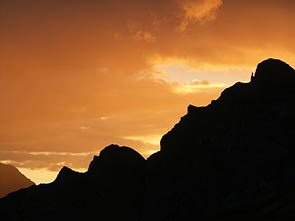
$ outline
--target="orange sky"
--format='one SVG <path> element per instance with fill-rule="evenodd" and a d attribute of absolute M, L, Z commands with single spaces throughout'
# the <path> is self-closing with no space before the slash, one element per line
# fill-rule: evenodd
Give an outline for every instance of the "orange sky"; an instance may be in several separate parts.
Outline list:
<path fill-rule="evenodd" d="M 85 170 L 93 156 L 105 146 L 111 143 L 130 146 L 147 156 L 159 149 L 159 138 L 166 132 L 185 114 L 188 104 L 204 105 L 217 98 L 222 90 L 237 81 L 248 81 L 258 62 L 270 57 L 279 58 L 295 67 L 295 27 L 295 1 L 291 0 L 126 0 L 25 0 L 0 0 L 0 98 L 1 102 L 0 117 L 0 161 L 15 165 L 28 176 L 37 183 L 51 181 L 63 164 L 78 170 Z"/>

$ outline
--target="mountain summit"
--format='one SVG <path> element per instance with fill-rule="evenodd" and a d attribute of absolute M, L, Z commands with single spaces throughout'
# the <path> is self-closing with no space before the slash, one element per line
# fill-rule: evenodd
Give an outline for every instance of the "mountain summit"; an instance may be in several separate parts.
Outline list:
<path fill-rule="evenodd" d="M 277 86 L 282 87 L 280 86 L 288 85 L 287 86 L 295 80 L 294 69 L 284 62 L 280 60 L 274 59 L 268 59 L 258 64 L 257 69 L 255 73 L 254 80 L 255 83 L 260 83 L 266 85 L 273 86 Z"/>
<path fill-rule="evenodd" d="M 10 193 L 20 189 L 22 188 L 26 188 L 30 186 L 34 185 L 34 183 L 22 174 L 18 169 L 13 166 L 0 163 L 0 198 Z"/>
<path fill-rule="evenodd" d="M 161 149 L 146 160 L 131 148 L 112 145 L 102 150 L 99 156 L 95 156 L 86 173 L 78 173 L 68 168 L 63 168 L 55 181 L 47 185 L 40 185 L 16 192 L 0 200 L 0 215 L 5 220 L 92 220 L 140 220 L 144 221 L 183 220 L 217 220 L 233 218 L 240 220 L 256 217 L 280 220 L 287 218 L 295 218 L 295 126 L 295 107 L 294 103 L 295 93 L 295 70 L 281 60 L 269 59 L 260 63 L 248 83 L 239 82 L 223 91 L 220 97 L 205 107 L 188 106 L 188 112 L 161 140 Z"/>

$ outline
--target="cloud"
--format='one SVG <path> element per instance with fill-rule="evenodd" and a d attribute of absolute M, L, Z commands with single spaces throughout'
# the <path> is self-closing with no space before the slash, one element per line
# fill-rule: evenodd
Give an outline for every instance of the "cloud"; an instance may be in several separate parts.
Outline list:
<path fill-rule="evenodd" d="M 140 136 L 128 136 L 124 137 L 125 139 L 130 140 L 140 141 L 145 143 L 155 145 L 153 146 L 158 146 L 159 144 L 159 142 L 162 136 L 158 134 L 156 135 Z"/>
<path fill-rule="evenodd" d="M 87 168 L 89 163 L 93 157 L 96 153 L 92 152 L 82 153 L 58 152 L 41 152 L 19 151 L 0 151 L 1 154 L 0 161 L 6 163 L 11 164 L 19 168 L 32 169 L 32 170 L 37 169 L 46 169 L 50 171 L 59 171 L 63 166 L 67 166 L 71 167 L 75 169 Z"/>
<path fill-rule="evenodd" d="M 135 39 L 138 40 L 142 40 L 148 42 L 153 42 L 156 38 L 152 33 L 145 31 L 140 30 L 136 32 L 134 36 Z"/>
<path fill-rule="evenodd" d="M 184 17 L 179 27 L 180 31 L 184 31 L 188 26 L 190 23 L 194 23 L 197 22 L 202 25 L 215 20 L 218 11 L 223 4 L 222 0 L 204 0 L 200 1 L 183 1 L 181 2 L 182 8 L 184 12 Z"/>
<path fill-rule="evenodd" d="M 203 81 L 197 82 L 193 82 L 190 84 L 175 84 L 173 87 L 173 92 L 179 94 L 196 94 L 199 92 L 207 92 L 210 90 L 216 90 L 220 92 L 226 87 L 229 86 L 223 83 L 217 83 L 211 84 L 207 81 L 205 80 Z"/>
<path fill-rule="evenodd" d="M 194 85 L 208 85 L 211 83 L 209 81 L 205 80 L 200 80 L 194 79 L 196 80 L 193 80 L 191 84 Z"/>

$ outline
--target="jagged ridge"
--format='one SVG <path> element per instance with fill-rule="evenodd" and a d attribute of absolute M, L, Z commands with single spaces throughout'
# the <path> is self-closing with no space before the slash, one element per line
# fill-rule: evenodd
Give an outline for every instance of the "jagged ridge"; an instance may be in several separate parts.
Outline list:
<path fill-rule="evenodd" d="M 294 196 L 295 187 L 295 153 L 294 124 L 295 71 L 287 64 L 279 60 L 269 59 L 259 64 L 255 74 L 249 83 L 237 83 L 223 92 L 219 98 L 206 107 L 199 107 L 189 106 L 188 112 L 175 127 L 161 139 L 161 151 L 153 156 L 148 161 L 148 167 L 150 171 L 148 178 L 148 193 L 145 220 L 163 220 L 170 216 L 177 220 L 197 219 L 201 217 L 220 218 L 234 217 L 238 219 L 247 217 L 264 216 L 278 217 L 293 216 L 289 211 L 289 206 L 295 209 L 295 204 L 290 202 L 290 196 Z M 156 185 L 161 182 L 161 188 Z M 165 179 L 158 178 L 165 175 Z"/>
<path fill-rule="evenodd" d="M 224 90 L 219 98 L 206 107 L 188 106 L 188 112 L 175 127 L 161 139 L 161 150 L 145 160 L 135 151 L 127 147 L 110 146 L 104 149 L 90 164 L 88 172 L 82 174 L 75 172 L 68 168 L 63 168 L 56 180 L 52 184 L 33 187 L 10 195 L 0 201 L 0 212 L 5 220 L 23 220 L 24 217 L 29 220 L 57 220 L 69 219 L 74 220 L 154 220 L 203 220 L 211 219 L 216 220 L 234 218 L 238 220 L 257 217 L 281 220 L 286 217 L 291 218 L 295 216 L 295 153 L 294 124 L 295 72 L 289 65 L 279 60 L 269 59 L 259 64 L 249 83 L 238 83 Z"/>

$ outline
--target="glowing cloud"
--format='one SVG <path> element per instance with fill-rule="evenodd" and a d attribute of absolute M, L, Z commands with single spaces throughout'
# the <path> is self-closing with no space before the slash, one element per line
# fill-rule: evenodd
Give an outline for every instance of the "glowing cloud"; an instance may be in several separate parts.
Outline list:
<path fill-rule="evenodd" d="M 227 85 L 223 83 L 216 83 L 210 84 L 208 81 L 204 80 L 206 81 L 202 81 L 199 83 L 192 82 L 191 84 L 174 84 L 173 88 L 173 92 L 176 93 L 183 94 L 187 94 L 201 92 L 205 92 L 212 89 L 219 89 L 221 90 L 228 86 L 229 85 Z"/>
<path fill-rule="evenodd" d="M 182 7 L 184 11 L 184 18 L 179 28 L 183 32 L 188 26 L 190 22 L 194 23 L 195 22 L 202 24 L 213 21 L 216 19 L 216 15 L 219 9 L 223 4 L 222 0 L 211 0 L 193 1 L 189 1 L 185 0 L 187 1 L 181 1 Z"/>

